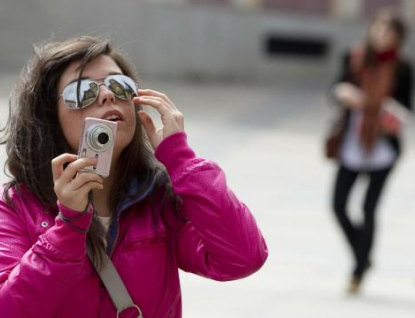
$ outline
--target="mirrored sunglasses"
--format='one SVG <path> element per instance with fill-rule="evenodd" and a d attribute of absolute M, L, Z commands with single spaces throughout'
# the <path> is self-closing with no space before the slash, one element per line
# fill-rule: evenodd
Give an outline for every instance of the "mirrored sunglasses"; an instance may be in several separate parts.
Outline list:
<path fill-rule="evenodd" d="M 99 95 L 99 86 L 104 85 L 118 98 L 124 100 L 130 100 L 135 95 L 137 95 L 138 85 L 133 79 L 125 75 L 119 74 L 114 75 L 110 75 L 104 78 L 102 82 L 89 79 L 84 79 L 70 83 L 64 89 L 60 97 L 62 98 L 65 106 L 70 109 L 80 109 L 88 106 L 95 102 Z"/>

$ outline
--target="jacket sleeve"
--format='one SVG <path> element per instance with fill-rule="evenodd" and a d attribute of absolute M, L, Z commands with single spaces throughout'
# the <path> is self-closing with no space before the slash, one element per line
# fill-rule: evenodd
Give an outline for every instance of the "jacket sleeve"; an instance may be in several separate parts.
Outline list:
<path fill-rule="evenodd" d="M 340 83 L 343 82 L 352 82 L 350 68 L 350 61 L 351 55 L 349 51 L 345 53 L 344 53 L 341 59 L 340 65 L 339 69 L 338 74 L 334 82 L 334 84 Z"/>
<path fill-rule="evenodd" d="M 31 213 L 27 210 L 31 206 L 14 197 L 13 209 L 1 199 L 0 203 L 0 312 L 3 317 L 52 317 L 55 310 L 62 302 L 68 290 L 81 279 L 81 263 L 86 261 L 86 236 L 56 217 L 55 224 L 44 233 L 39 236 L 37 241 L 33 245 L 28 235 L 29 227 L 24 220 L 30 220 Z M 75 222 L 79 228 L 88 228 L 91 221 L 92 211 L 88 211 L 86 216 Z M 68 218 L 74 217 L 76 212 L 60 207 L 62 213 Z"/>
<path fill-rule="evenodd" d="M 247 276 L 258 270 L 264 263 L 268 254 L 266 243 L 249 209 L 241 202 L 227 186 L 224 172 L 213 162 L 196 157 L 195 153 L 187 145 L 185 133 L 181 132 L 168 137 L 159 146 L 156 151 L 156 156 L 165 166 L 171 178 L 174 192 L 183 200 L 182 210 L 188 221 L 181 229 L 177 239 L 176 253 L 179 267 L 185 271 L 194 273 L 217 280 L 232 280 Z"/>
<path fill-rule="evenodd" d="M 395 91 L 393 96 L 398 102 L 409 110 L 412 110 L 412 102 L 413 80 L 413 73 L 411 64 L 402 61 L 398 67 L 396 82 L 396 86 Z"/>
<path fill-rule="evenodd" d="M 335 93 L 337 88 L 339 84 L 345 83 L 349 83 L 354 85 L 356 84 L 353 78 L 350 68 L 350 64 L 351 54 L 349 50 L 341 57 L 339 69 L 337 72 L 337 75 L 332 83 L 329 88 L 328 97 L 331 103 L 329 104 L 339 107 L 343 107 Z"/>

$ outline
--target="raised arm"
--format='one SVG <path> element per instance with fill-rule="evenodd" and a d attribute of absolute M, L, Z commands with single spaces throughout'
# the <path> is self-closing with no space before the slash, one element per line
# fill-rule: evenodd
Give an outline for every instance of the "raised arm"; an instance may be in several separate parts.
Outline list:
<path fill-rule="evenodd" d="M 174 191 L 183 199 L 182 211 L 189 220 L 181 230 L 178 236 L 176 248 L 179 267 L 184 270 L 217 280 L 232 280 L 247 276 L 255 272 L 264 264 L 268 254 L 266 243 L 252 215 L 246 205 L 241 202 L 227 186 L 225 175 L 218 165 L 210 161 L 196 157 L 194 152 L 187 145 L 185 132 L 179 132 L 164 140 L 157 149 L 156 156 L 166 167 L 171 177 Z"/>

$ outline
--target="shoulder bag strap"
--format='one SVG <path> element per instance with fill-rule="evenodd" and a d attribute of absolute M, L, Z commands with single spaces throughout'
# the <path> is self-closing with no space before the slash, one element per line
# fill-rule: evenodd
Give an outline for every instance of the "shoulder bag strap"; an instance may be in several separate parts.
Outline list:
<path fill-rule="evenodd" d="M 103 261 L 103 265 L 101 271 L 97 271 L 111 298 L 113 302 L 117 309 L 117 318 L 118 318 L 121 312 L 129 308 L 135 308 L 138 312 L 138 318 L 143 318 L 142 312 L 140 308 L 134 303 L 125 286 L 114 265 L 108 255 L 104 253 Z M 87 254 L 92 262 L 92 254 L 88 245 Z"/>

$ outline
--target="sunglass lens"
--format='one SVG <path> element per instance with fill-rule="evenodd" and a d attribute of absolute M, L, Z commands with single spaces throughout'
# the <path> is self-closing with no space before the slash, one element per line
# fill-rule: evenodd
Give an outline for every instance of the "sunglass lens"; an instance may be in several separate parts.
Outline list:
<path fill-rule="evenodd" d="M 127 100 L 131 99 L 133 95 L 136 95 L 137 87 L 137 86 L 133 80 L 129 77 L 124 75 L 110 75 L 112 76 L 108 76 L 105 80 L 105 84 L 115 95 L 117 97 L 121 99 Z"/>
<path fill-rule="evenodd" d="M 81 80 L 79 84 L 79 94 L 77 99 L 78 82 L 74 82 L 68 85 L 64 90 L 62 96 L 65 104 L 68 108 L 72 109 L 76 109 L 83 108 L 93 103 L 96 99 L 98 95 L 98 84 L 92 81 L 88 80 Z"/>

